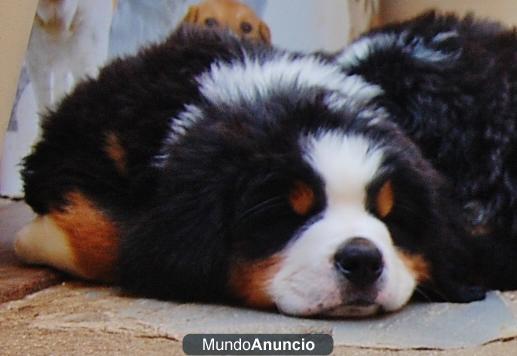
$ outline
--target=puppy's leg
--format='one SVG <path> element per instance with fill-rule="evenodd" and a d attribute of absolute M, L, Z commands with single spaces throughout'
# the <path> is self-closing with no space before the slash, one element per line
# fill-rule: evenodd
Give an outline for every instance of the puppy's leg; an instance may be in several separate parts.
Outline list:
<path fill-rule="evenodd" d="M 108 216 L 83 194 L 74 191 L 66 196 L 68 204 L 61 210 L 51 212 L 46 215 L 38 217 L 18 233 L 15 243 L 15 251 L 20 258 L 28 263 L 48 265 L 83 278 L 104 281 L 112 281 L 114 277 L 115 267 L 118 257 L 118 230 L 115 223 Z"/>

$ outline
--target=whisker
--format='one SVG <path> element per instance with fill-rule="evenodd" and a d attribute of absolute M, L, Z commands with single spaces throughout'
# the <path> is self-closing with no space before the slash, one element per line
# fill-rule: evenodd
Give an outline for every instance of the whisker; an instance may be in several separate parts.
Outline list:
<path fill-rule="evenodd" d="M 424 290 L 418 287 L 416 287 L 415 290 L 416 293 L 422 297 L 428 302 L 432 302 L 432 298 L 427 294 L 424 291 Z"/>
<path fill-rule="evenodd" d="M 450 299 L 445 295 L 438 290 L 433 288 L 434 289 L 429 288 L 428 290 L 424 292 L 425 289 L 419 288 L 421 287 L 416 287 L 415 290 L 417 292 L 422 296 L 428 300 L 429 302 L 436 301 L 436 297 L 440 298 L 442 302 L 443 301 L 446 302 L 450 302 Z M 431 296 L 433 295 L 437 296 L 434 298 Z"/>

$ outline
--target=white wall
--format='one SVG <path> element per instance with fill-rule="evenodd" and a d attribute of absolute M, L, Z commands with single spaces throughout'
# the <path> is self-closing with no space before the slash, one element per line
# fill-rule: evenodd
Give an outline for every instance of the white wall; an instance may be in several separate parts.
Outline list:
<path fill-rule="evenodd" d="M 322 50 L 333 51 L 342 48 L 348 41 L 349 37 L 348 0 L 268 0 L 262 17 L 269 26 L 272 33 L 273 44 L 290 50 L 307 51 Z"/>

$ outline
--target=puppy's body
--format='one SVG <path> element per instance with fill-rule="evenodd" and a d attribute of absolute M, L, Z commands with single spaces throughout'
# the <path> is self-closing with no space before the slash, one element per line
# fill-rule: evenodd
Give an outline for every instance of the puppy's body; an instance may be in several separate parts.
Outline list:
<path fill-rule="evenodd" d="M 236 300 L 255 307 L 274 308 L 293 315 L 357 316 L 398 309 L 407 302 L 415 290 L 450 301 L 469 301 L 484 297 L 482 291 L 470 285 L 475 280 L 489 287 L 517 287 L 517 280 L 509 273 L 513 251 L 501 256 L 497 265 L 491 251 L 480 259 L 484 241 L 509 220 L 508 215 L 492 209 L 494 220 L 482 219 L 483 225 L 475 225 L 461 213 L 466 202 L 484 202 L 477 179 L 486 179 L 486 166 L 458 166 L 488 137 L 511 140 L 504 128 L 513 118 L 500 116 L 482 121 L 489 98 L 493 114 L 511 112 L 511 101 L 498 101 L 502 92 L 478 94 L 476 84 L 482 82 L 478 54 L 467 46 L 470 30 L 480 37 L 501 36 L 512 43 L 513 35 L 488 34 L 485 26 L 429 15 L 409 23 L 370 34 L 332 58 L 288 53 L 235 39 L 224 34 L 180 29 L 165 44 L 148 49 L 136 57 L 118 61 L 103 70 L 97 80 L 83 83 L 43 122 L 44 136 L 25 163 L 26 200 L 40 216 L 19 234 L 16 252 L 29 262 L 49 264 L 87 278 L 113 280 L 133 291 L 149 296 L 203 300 Z M 43 249 L 42 240 L 50 234 L 59 254 Z M 490 147 L 492 157 L 508 146 L 495 144 Z M 464 129 L 462 137 L 458 128 L 475 120 L 476 126 Z M 512 170 L 502 160 L 500 169 Z M 454 154 L 464 159 L 454 164 Z M 486 42 L 487 52 L 493 42 Z"/>

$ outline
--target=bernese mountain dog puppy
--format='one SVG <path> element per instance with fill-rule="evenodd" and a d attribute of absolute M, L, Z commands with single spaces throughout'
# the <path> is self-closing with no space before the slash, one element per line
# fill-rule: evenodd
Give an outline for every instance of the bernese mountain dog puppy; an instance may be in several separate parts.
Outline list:
<path fill-rule="evenodd" d="M 38 217 L 18 233 L 15 247 L 19 257 L 30 263 L 49 265 L 87 279 L 113 282 L 134 293 L 155 298 L 195 301 L 234 302 L 300 316 L 362 316 L 402 308 L 414 294 L 445 301 L 466 302 L 484 298 L 484 288 L 517 288 L 515 235 L 517 231 L 516 100 L 516 34 L 493 24 L 429 13 L 414 20 L 373 31 L 335 55 L 293 53 L 237 39 L 229 34 L 181 27 L 165 43 L 148 48 L 136 56 L 117 60 L 102 70 L 98 78 L 84 82 L 42 121 L 42 137 L 23 164 L 26 200 Z"/>

